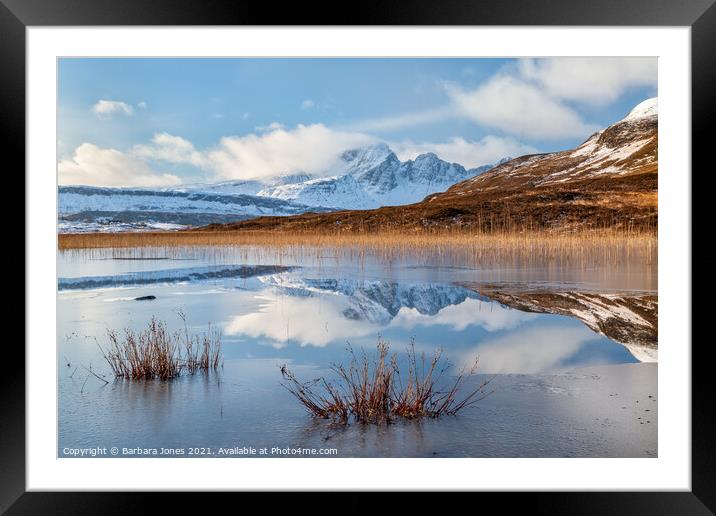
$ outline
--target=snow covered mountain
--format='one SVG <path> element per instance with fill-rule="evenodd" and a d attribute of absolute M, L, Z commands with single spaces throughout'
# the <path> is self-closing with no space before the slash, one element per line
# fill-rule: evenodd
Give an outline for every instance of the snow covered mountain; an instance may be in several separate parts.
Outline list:
<path fill-rule="evenodd" d="M 305 173 L 296 173 L 263 180 L 236 180 L 213 183 L 198 183 L 165 188 L 116 188 L 81 186 L 60 186 L 59 191 L 59 231 L 118 231 L 136 229 L 168 229 L 214 223 L 236 222 L 263 215 L 285 216 L 310 212 L 324 212 L 339 209 L 361 209 L 406 204 L 419 201 L 428 195 L 445 190 L 454 184 L 490 169 L 491 165 L 468 170 L 458 164 L 443 161 L 431 152 L 402 163 L 387 145 L 380 144 L 346 151 L 341 155 L 335 176 L 315 178 Z"/>
<path fill-rule="evenodd" d="M 315 205 L 341 209 L 367 209 L 379 207 L 407 204 L 419 201 L 430 194 L 442 191 L 456 183 L 474 176 L 490 169 L 494 165 L 487 165 L 473 169 L 466 169 L 459 164 L 442 161 L 435 153 L 427 153 L 402 163 L 386 144 L 381 143 L 376 145 L 344 152 L 335 175 L 296 183 L 268 187 L 260 191 L 258 195 L 298 202 L 302 204 Z"/>

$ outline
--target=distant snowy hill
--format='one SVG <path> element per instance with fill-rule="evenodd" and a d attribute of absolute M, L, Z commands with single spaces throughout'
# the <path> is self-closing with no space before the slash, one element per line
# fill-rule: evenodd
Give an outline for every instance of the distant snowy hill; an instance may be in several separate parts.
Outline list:
<path fill-rule="evenodd" d="M 201 183 L 182 185 L 177 187 L 173 187 L 167 190 L 195 193 L 210 193 L 230 195 L 257 195 L 262 190 L 269 187 L 274 187 L 307 181 L 312 178 L 309 174 L 302 173 L 279 176 L 266 181 L 252 180 L 234 180 L 211 183 Z"/>
<path fill-rule="evenodd" d="M 304 213 L 308 211 L 320 212 L 326 210 L 320 207 L 312 207 L 288 201 L 238 193 L 234 194 L 212 193 L 209 186 L 205 192 L 196 187 L 180 190 L 161 190 L 75 186 L 60 186 L 59 191 L 59 231 L 116 231 L 136 229 L 169 229 L 220 222 L 238 221 L 262 215 L 287 215 Z"/>
<path fill-rule="evenodd" d="M 167 188 L 113 188 L 82 186 L 60 186 L 59 191 L 59 231 L 119 231 L 137 229 L 168 229 L 213 223 L 235 222 L 263 215 L 293 215 L 308 212 L 322 212 L 340 209 L 365 209 L 414 203 L 431 194 L 444 191 L 454 184 L 489 170 L 493 164 L 471 169 L 441 160 L 434 152 L 424 154 L 403 163 L 386 144 L 345 151 L 331 176 L 316 178 L 304 173 L 291 174 L 264 180 L 236 180 L 213 183 L 199 183 Z"/>

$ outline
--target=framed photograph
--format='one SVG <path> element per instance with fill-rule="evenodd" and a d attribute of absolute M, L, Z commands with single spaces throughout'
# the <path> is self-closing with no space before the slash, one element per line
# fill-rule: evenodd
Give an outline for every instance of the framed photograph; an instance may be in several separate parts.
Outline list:
<path fill-rule="evenodd" d="M 533 493 L 555 511 L 710 514 L 715 508 L 713 410 L 708 397 L 706 350 L 691 346 L 691 172 L 712 132 L 716 11 L 713 2 L 539 2 L 403 2 L 400 9 L 368 4 L 351 24 L 242 2 L 210 6 L 186 2 L 0 1 L 3 134 L 26 182 L 26 349 L 7 349 L 14 365 L 2 390 L 2 508 L 10 514 L 68 512 L 108 499 L 122 511 L 143 505 L 135 491 L 508 491 L 561 492 L 558 498 Z"/>

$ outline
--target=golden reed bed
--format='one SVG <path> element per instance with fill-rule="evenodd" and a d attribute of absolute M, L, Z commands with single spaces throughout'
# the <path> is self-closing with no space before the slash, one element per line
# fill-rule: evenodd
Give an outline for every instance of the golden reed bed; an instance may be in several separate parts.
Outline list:
<path fill-rule="evenodd" d="M 189 231 L 99 233 L 67 233 L 58 235 L 58 246 L 60 250 L 74 249 L 105 248 L 187 246 L 277 246 L 340 247 L 349 246 L 372 247 L 401 247 L 414 248 L 444 246 L 450 247 L 461 246 L 515 247 L 554 246 L 561 248 L 578 248 L 598 246 L 656 244 L 656 231 L 633 231 L 599 230 L 580 232 L 541 232 L 537 231 L 504 233 L 424 232 L 327 233 L 301 232 L 249 231 Z"/>
<path fill-rule="evenodd" d="M 466 262 L 555 261 L 616 263 L 625 259 L 645 265 L 656 264 L 658 243 L 656 231 L 631 231 L 597 230 L 577 232 L 542 232 L 538 231 L 505 233 L 432 232 L 407 233 L 395 232 L 363 233 L 276 232 L 266 231 L 190 231 L 172 232 L 84 233 L 58 235 L 58 247 L 62 251 L 116 250 L 123 253 L 134 249 L 139 254 L 155 249 L 190 248 L 262 249 L 284 256 L 305 256 L 324 253 L 328 247 L 353 255 L 371 254 L 390 260 L 407 256 L 433 258 L 443 256 L 460 256 Z"/>

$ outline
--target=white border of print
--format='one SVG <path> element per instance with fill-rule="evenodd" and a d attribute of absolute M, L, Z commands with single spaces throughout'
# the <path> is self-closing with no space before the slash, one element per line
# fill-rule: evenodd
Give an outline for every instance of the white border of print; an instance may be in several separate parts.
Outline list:
<path fill-rule="evenodd" d="M 27 262 L 27 490 L 268 489 L 439 489 L 690 490 L 691 417 L 690 351 L 690 28 L 680 28 L 307 28 L 28 28 L 27 51 Z M 659 288 L 660 292 L 659 431 L 658 459 L 311 459 L 56 459 L 57 386 L 55 353 L 56 259 L 56 60 L 57 56 L 476 56 L 495 57 L 572 55 L 659 56 L 659 194 Z"/>

